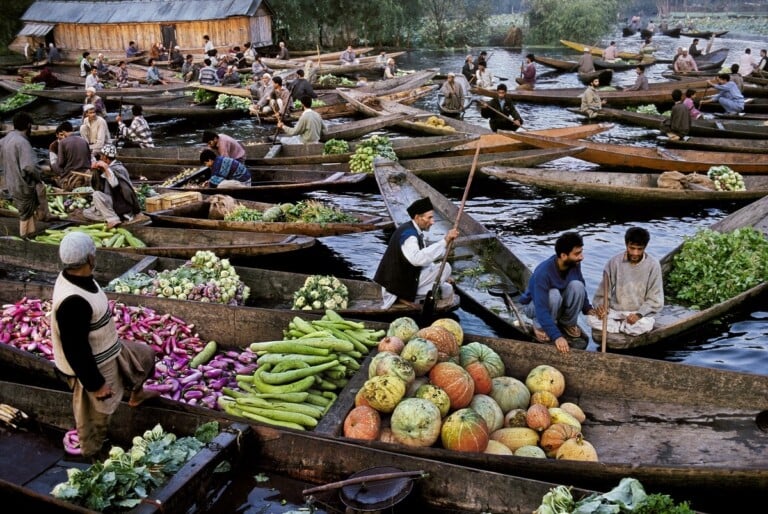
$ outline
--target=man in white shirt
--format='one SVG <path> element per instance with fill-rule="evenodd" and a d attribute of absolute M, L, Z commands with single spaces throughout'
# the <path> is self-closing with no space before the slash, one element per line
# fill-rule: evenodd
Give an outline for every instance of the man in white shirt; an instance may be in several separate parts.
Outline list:
<path fill-rule="evenodd" d="M 751 53 L 751 48 L 746 48 L 744 52 L 741 56 L 739 60 L 739 73 L 743 76 L 748 76 L 754 71 L 757 66 L 757 64 L 754 58 Z"/>

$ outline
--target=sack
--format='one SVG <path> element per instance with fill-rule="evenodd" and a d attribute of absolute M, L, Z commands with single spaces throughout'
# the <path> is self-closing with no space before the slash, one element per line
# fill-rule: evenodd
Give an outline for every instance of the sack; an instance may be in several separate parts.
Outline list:
<path fill-rule="evenodd" d="M 685 179 L 685 175 L 679 172 L 675 171 L 668 171 L 662 173 L 659 177 L 657 181 L 657 185 L 659 188 L 674 189 L 684 189 L 683 180 Z"/>
<path fill-rule="evenodd" d="M 715 191 L 716 189 L 714 182 L 710 178 L 705 175 L 700 175 L 696 173 L 691 173 L 693 174 L 686 175 L 683 180 L 684 187 L 688 189 L 699 190 L 708 190 Z"/>
<path fill-rule="evenodd" d="M 238 205 L 237 201 L 230 196 L 217 194 L 212 196 L 208 201 L 210 203 L 209 214 L 209 219 L 222 220 L 235 209 Z"/>

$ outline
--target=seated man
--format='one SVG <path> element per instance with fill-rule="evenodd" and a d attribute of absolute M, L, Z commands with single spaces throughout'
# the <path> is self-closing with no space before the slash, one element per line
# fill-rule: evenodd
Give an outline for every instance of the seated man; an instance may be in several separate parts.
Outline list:
<path fill-rule="evenodd" d="M 251 174 L 245 165 L 241 162 L 230 157 L 225 157 L 218 155 L 211 149 L 206 149 L 201 152 L 200 159 L 200 163 L 211 169 L 211 178 L 205 182 L 203 187 L 226 188 L 243 187 L 247 187 L 251 185 Z"/>
<path fill-rule="evenodd" d="M 481 116 L 484 118 L 489 118 L 490 129 L 494 132 L 501 130 L 517 131 L 522 125 L 523 121 L 511 100 L 506 97 L 508 87 L 504 84 L 499 84 L 497 88 L 497 96 L 486 103 L 481 101 Z"/>
<path fill-rule="evenodd" d="M 655 321 L 653 315 L 661 311 L 664 304 L 664 298 L 661 269 L 659 260 L 645 252 L 651 235 L 645 228 L 631 227 L 625 233 L 625 251 L 616 255 L 607 262 L 604 269 L 603 277 L 593 298 L 596 314 L 587 317 L 589 325 L 596 331 L 602 330 L 606 301 L 608 306 L 607 317 L 607 333 L 624 333 L 630 335 L 638 335 L 648 332 L 653 328 Z M 604 296 L 607 281 L 608 299 Z"/>
<path fill-rule="evenodd" d="M 711 79 L 706 82 L 718 91 L 718 93 L 708 98 L 703 99 L 700 103 L 709 103 L 718 102 L 728 114 L 736 114 L 744 111 L 745 98 L 739 90 L 737 85 L 730 79 L 730 75 L 726 73 L 721 73 L 713 80 Z"/>
<path fill-rule="evenodd" d="M 98 221 L 106 221 L 108 229 L 114 227 L 125 221 L 130 221 L 141 211 L 141 207 L 127 170 L 121 162 L 116 160 L 117 150 L 113 144 L 107 144 L 100 150 L 100 158 L 92 166 L 91 186 L 93 190 L 93 205 L 83 211 L 83 216 L 89 220 Z"/>
<path fill-rule="evenodd" d="M 412 222 L 403 223 L 393 234 L 373 279 L 383 287 L 383 307 L 388 310 L 398 298 L 410 302 L 423 302 L 428 294 L 432 291 L 436 280 L 440 285 L 435 299 L 437 307 L 450 305 L 453 301 L 453 286 L 447 282 L 451 274 L 451 266 L 446 263 L 439 278 L 440 265 L 434 262 L 443 257 L 449 243 L 458 237 L 458 230 L 451 228 L 442 239 L 425 247 L 423 235 L 434 223 L 434 211 L 429 198 L 423 198 L 413 202 L 407 210 Z"/>
<path fill-rule="evenodd" d="M 581 269 L 581 262 L 583 258 L 583 239 L 577 232 L 566 232 L 557 239 L 555 245 L 555 254 L 539 264 L 535 269 L 529 281 L 527 289 L 520 297 L 520 301 L 524 306 L 526 315 L 532 320 L 535 341 L 546 343 L 553 341 L 559 352 L 568 353 L 570 349 L 567 337 L 575 339 L 581 337 L 582 333 L 577 323 L 579 314 L 595 315 L 597 312 L 590 303 L 586 291 L 585 281 Z"/>
<path fill-rule="evenodd" d="M 57 186 L 67 191 L 83 186 L 88 185 L 91 162 L 91 150 L 87 141 L 75 132 L 71 122 L 65 120 L 56 128 L 56 140 L 50 147 L 51 151 L 55 153 L 55 159 L 51 155 L 51 169 L 55 176 Z"/>
<path fill-rule="evenodd" d="M 321 116 L 316 112 L 312 110 L 312 98 L 307 95 L 300 98 L 303 107 L 303 111 L 295 127 L 291 128 L 285 126 L 280 119 L 277 123 L 278 129 L 281 129 L 290 137 L 281 139 L 282 144 L 301 144 L 318 143 L 324 131 L 324 124 Z"/>

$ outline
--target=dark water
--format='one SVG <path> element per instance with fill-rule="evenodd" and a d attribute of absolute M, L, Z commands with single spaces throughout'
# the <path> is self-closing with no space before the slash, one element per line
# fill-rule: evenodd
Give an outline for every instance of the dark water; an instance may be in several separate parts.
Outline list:
<path fill-rule="evenodd" d="M 594 292 L 606 260 L 623 249 L 623 234 L 630 225 L 648 228 L 652 236 L 648 251 L 660 257 L 681 243 L 683 238 L 735 211 L 740 205 L 689 205 L 607 204 L 568 194 L 557 194 L 530 187 L 478 178 L 473 184 L 466 206 L 467 212 L 491 229 L 531 268 L 552 253 L 555 238 L 564 231 L 575 230 L 584 235 L 586 256 L 583 267 L 590 294 Z M 692 333 L 635 353 L 643 356 L 695 365 L 763 374 L 768 373 L 768 309 L 765 297 Z M 262 261 L 256 263 L 304 272 L 332 273 L 342 276 L 371 278 L 386 247 L 387 233 L 366 233 L 324 239 L 309 254 Z M 159 144 L 198 144 L 201 131 L 207 128 L 219 129 L 243 140 L 260 139 L 273 136 L 274 127 L 248 119 L 227 122 L 221 125 L 197 125 L 176 121 L 153 123 L 153 133 Z M 564 47 L 551 48 L 533 48 L 514 51 L 501 48 L 486 48 L 490 55 L 489 68 L 495 77 L 505 77 L 512 88 L 524 55 L 530 52 L 576 60 L 579 54 Z M 467 53 L 478 54 L 479 48 L 411 52 L 397 59 L 401 69 L 439 68 L 441 72 L 459 71 Z M 562 108 L 522 103 L 517 106 L 529 129 L 569 126 L 581 123 L 580 118 Z M 316 192 L 310 196 L 341 207 L 374 214 L 387 211 L 376 189 L 361 191 L 340 193 Z M 597 140 L 626 144 L 653 145 L 655 135 L 646 130 L 617 124 L 614 128 L 593 138 Z M 715 40 L 713 48 L 727 47 L 731 49 L 726 65 L 736 62 L 746 46 L 755 54 L 766 45 L 765 38 L 727 37 Z M 537 64 L 539 79 L 538 88 L 582 87 L 574 74 L 556 74 Z M 70 104 L 43 105 L 36 114 L 37 121 L 69 119 L 76 121 Z M 655 42 L 657 58 L 671 58 L 677 46 L 688 46 L 691 39 L 658 37 Z M 467 332 L 503 336 L 470 313 L 460 310 L 458 314 Z M 590 164 L 570 157 L 543 165 L 549 167 L 591 168 Z M 459 203 L 464 184 L 438 185 L 439 190 Z M 621 50 L 636 50 L 640 43 L 639 37 L 622 38 L 617 34 L 615 38 Z M 627 85 L 634 82 L 635 71 L 614 72 L 613 84 Z M 662 80 L 661 73 L 667 69 L 667 64 L 655 64 L 646 71 L 651 82 Z M 437 113 L 437 97 L 433 94 L 415 105 Z M 482 125 L 488 124 L 472 106 L 466 114 L 465 120 Z M 596 351 L 597 345 L 591 340 L 587 350 Z M 608 38 L 597 45 L 607 46 Z M 390 133 L 390 137 L 408 137 Z"/>

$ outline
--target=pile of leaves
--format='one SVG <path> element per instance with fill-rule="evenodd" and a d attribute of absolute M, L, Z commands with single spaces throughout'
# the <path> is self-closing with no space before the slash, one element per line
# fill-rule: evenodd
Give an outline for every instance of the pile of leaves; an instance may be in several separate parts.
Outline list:
<path fill-rule="evenodd" d="M 207 444 L 211 442 L 219 433 L 219 424 L 214 421 L 198 426 L 194 436 L 178 438 L 175 434 L 165 432 L 159 424 L 142 435 L 134 437 L 132 446 L 128 452 L 117 446 L 111 448 L 108 458 L 102 462 L 98 462 L 85 469 L 71 468 L 67 470 L 68 480 L 56 485 L 51 493 L 54 497 L 98 511 L 113 510 L 127 510 L 137 506 L 154 489 L 162 486 Z"/>
<path fill-rule="evenodd" d="M 375 157 L 380 156 L 394 161 L 398 160 L 397 156 L 388 137 L 386 136 L 375 135 L 370 138 L 358 144 L 356 147 L 355 153 L 351 156 L 349 161 L 350 171 L 354 173 L 372 173 L 374 168 L 373 163 Z"/>
<path fill-rule="evenodd" d="M 768 240 L 762 232 L 752 227 L 743 227 L 730 232 L 719 232 L 708 229 L 699 230 L 693 237 L 686 238 L 679 253 L 673 257 L 672 268 L 668 276 L 665 289 L 670 297 L 678 302 L 696 309 L 703 309 L 732 298 L 739 294 L 768 280 Z"/>
<path fill-rule="evenodd" d="M 217 99 L 215 108 L 219 110 L 230 109 L 239 109 L 244 111 L 248 111 L 253 103 L 249 99 L 237 96 L 225 94 L 219 94 Z"/>
<path fill-rule="evenodd" d="M 324 145 L 323 152 L 324 155 L 339 154 L 343 154 L 349 152 L 349 145 L 347 141 L 338 139 L 331 139 L 326 141 Z"/>
<path fill-rule="evenodd" d="M 541 504 L 534 514 L 597 514 L 620 513 L 647 514 L 694 514 L 687 502 L 676 503 L 670 496 L 657 493 L 648 495 L 640 482 L 633 478 L 623 478 L 617 487 L 604 494 L 593 494 L 579 501 L 575 501 L 569 488 L 564 486 L 558 486 L 550 490 L 544 497 Z"/>
<path fill-rule="evenodd" d="M 327 105 L 326 102 L 320 99 L 313 99 L 312 102 L 311 107 L 314 108 L 321 107 Z M 296 99 L 293 104 L 293 108 L 297 110 L 299 110 L 303 109 L 303 105 L 299 99 Z"/>
<path fill-rule="evenodd" d="M 649 104 L 645 105 L 641 105 L 636 107 L 626 107 L 627 111 L 635 112 L 643 114 L 660 115 L 660 114 L 655 104 Z"/>
<path fill-rule="evenodd" d="M 24 106 L 34 99 L 35 96 L 23 94 L 23 90 L 42 90 L 46 86 L 42 83 L 36 83 L 32 84 L 25 84 L 20 91 L 0 102 L 0 113 L 9 112 Z"/>
<path fill-rule="evenodd" d="M 360 220 L 356 217 L 346 213 L 335 207 L 328 206 L 315 200 L 307 200 L 294 203 L 285 203 L 274 206 L 264 211 L 249 208 L 239 204 L 232 212 L 225 217 L 225 221 L 258 222 L 290 222 L 325 223 L 356 223 Z"/>
<path fill-rule="evenodd" d="M 324 74 L 319 77 L 316 82 L 318 86 L 325 88 L 330 88 L 340 86 L 353 86 L 356 84 L 354 81 L 350 80 L 345 77 L 340 77 L 330 74 Z"/>
<path fill-rule="evenodd" d="M 204 88 L 199 88 L 194 91 L 193 101 L 198 104 L 207 104 L 213 102 L 217 95 L 217 94 Z"/>

